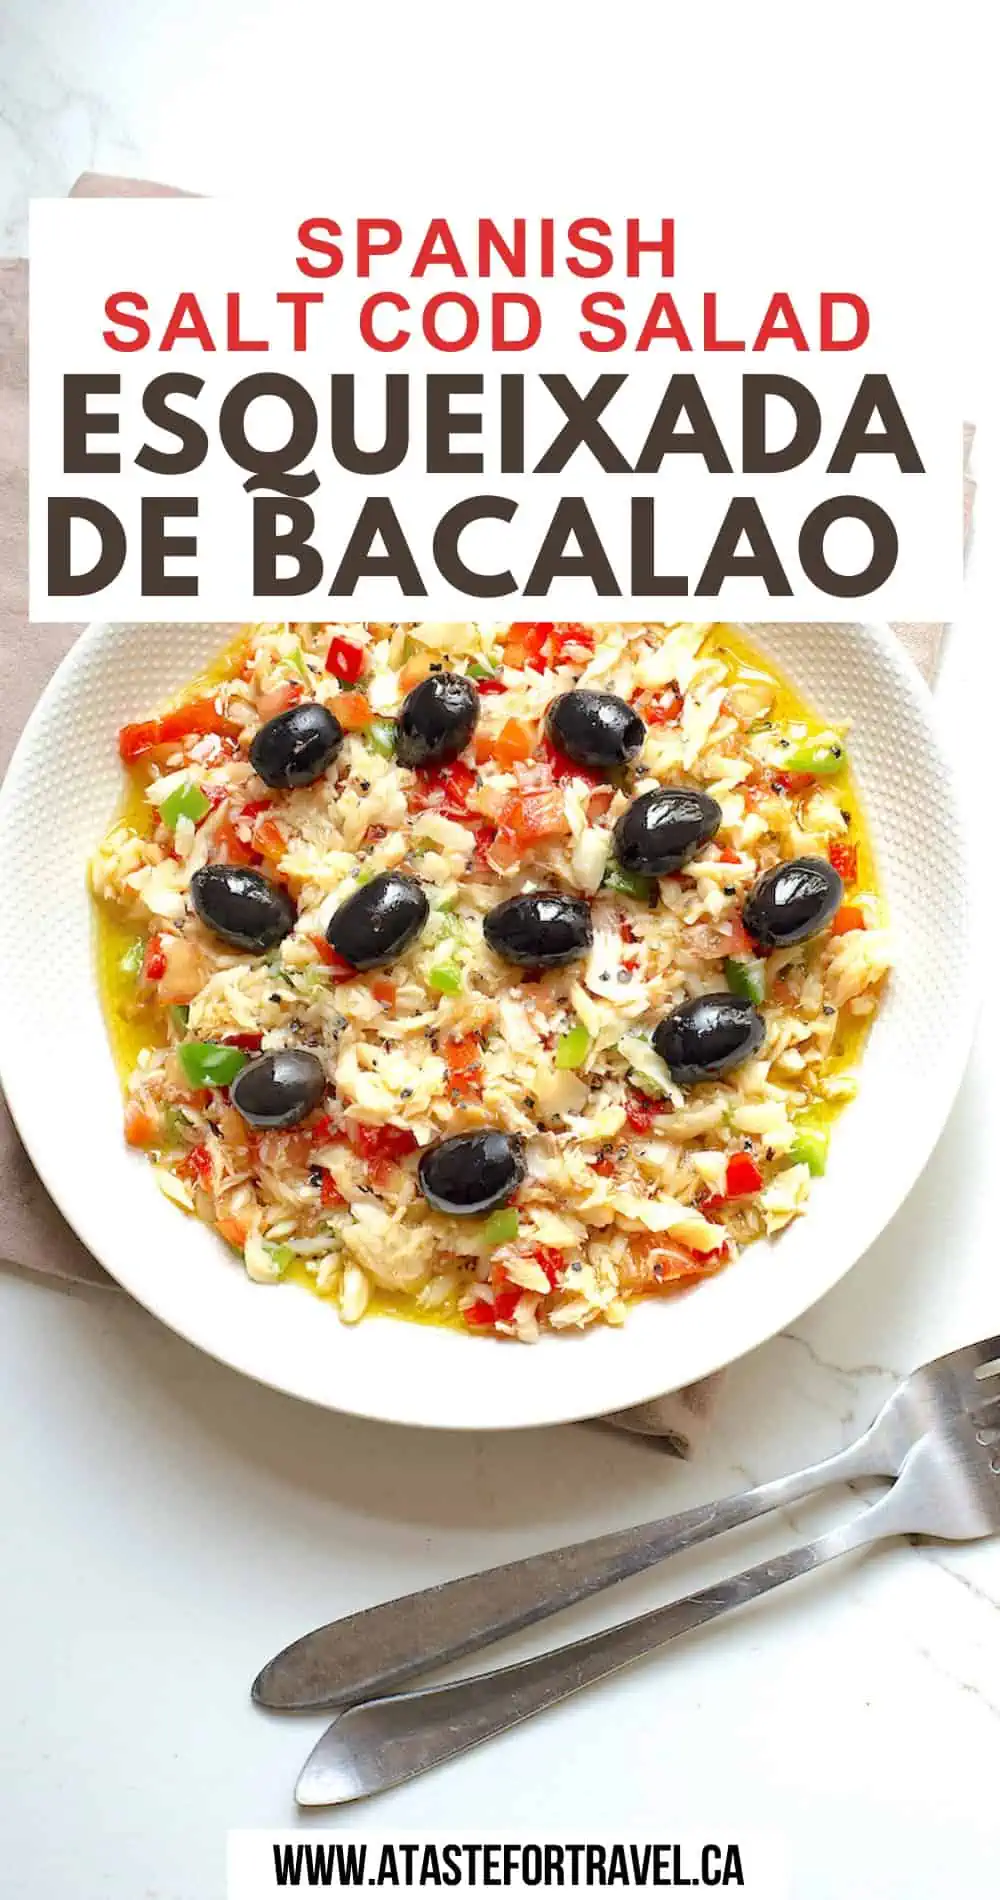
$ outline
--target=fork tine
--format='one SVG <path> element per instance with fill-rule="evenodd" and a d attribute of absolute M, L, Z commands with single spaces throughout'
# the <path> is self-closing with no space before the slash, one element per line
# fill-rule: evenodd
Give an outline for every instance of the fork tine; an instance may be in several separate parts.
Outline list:
<path fill-rule="evenodd" d="M 993 1395 L 979 1404 L 975 1404 L 970 1407 L 968 1415 L 972 1424 L 985 1428 L 995 1426 L 1000 1427 L 1000 1392 L 994 1388 Z"/>
<path fill-rule="evenodd" d="M 980 1395 L 986 1382 L 1000 1371 L 1000 1336 L 994 1334 L 929 1363 L 926 1369 L 929 1373 L 945 1373 L 964 1377 L 972 1396 Z"/>

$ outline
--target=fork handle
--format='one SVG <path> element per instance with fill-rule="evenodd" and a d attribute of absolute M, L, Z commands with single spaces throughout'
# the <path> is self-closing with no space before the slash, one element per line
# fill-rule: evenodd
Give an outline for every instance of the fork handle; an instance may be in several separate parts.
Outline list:
<path fill-rule="evenodd" d="M 679 1636 L 897 1528 L 887 1517 L 881 1500 L 846 1525 L 809 1544 L 759 1564 L 692 1595 L 577 1642 L 514 1665 L 432 1689 L 364 1703 L 345 1711 L 331 1724 L 302 1769 L 295 1797 L 301 1806 L 334 1805 L 388 1789 L 511 1728 Z"/>
<path fill-rule="evenodd" d="M 400 1597 L 332 1622 L 293 1642 L 267 1665 L 253 1684 L 253 1698 L 263 1706 L 282 1710 L 328 1710 L 377 1696 L 569 1607 L 674 1555 L 784 1505 L 791 1504 L 834 1482 L 872 1473 L 880 1467 L 862 1440 L 844 1452 L 794 1474 L 717 1501 L 635 1527 L 569 1545 Z"/>

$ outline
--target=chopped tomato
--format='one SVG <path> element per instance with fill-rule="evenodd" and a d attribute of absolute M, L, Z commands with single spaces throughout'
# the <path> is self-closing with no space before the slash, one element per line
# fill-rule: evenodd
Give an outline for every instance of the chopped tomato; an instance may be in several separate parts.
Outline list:
<path fill-rule="evenodd" d="M 370 985 L 371 993 L 375 1000 L 387 1007 L 391 1007 L 396 1001 L 396 984 L 387 976 L 375 976 Z"/>
<path fill-rule="evenodd" d="M 187 1179 L 204 1184 L 210 1180 L 212 1172 L 211 1156 L 205 1144 L 198 1144 L 187 1153 L 177 1167 L 178 1174 Z"/>
<path fill-rule="evenodd" d="M 544 650 L 549 636 L 553 631 L 553 623 L 512 623 L 504 639 L 504 658 L 507 665 L 516 668 L 530 668 L 536 671 L 544 671 Z"/>
<path fill-rule="evenodd" d="M 155 934 L 148 940 L 143 969 L 143 974 L 148 982 L 157 982 L 166 974 L 167 960 L 160 934 Z"/>
<path fill-rule="evenodd" d="M 256 1052 L 260 1050 L 262 1043 L 262 1032 L 240 1032 L 223 1035 L 222 1041 L 228 1045 L 252 1052 Z"/>
<path fill-rule="evenodd" d="M 474 1034 L 459 1038 L 453 1038 L 446 1042 L 443 1050 L 449 1073 L 449 1088 L 452 1093 L 466 1099 L 478 1099 L 482 1090 L 482 1071 L 480 1061 L 481 1051 L 479 1042 Z"/>
<path fill-rule="evenodd" d="M 643 709 L 643 716 L 648 724 L 656 726 L 675 722 L 683 712 L 684 704 L 683 696 L 674 691 L 663 694 L 660 698 L 652 700 Z"/>
<path fill-rule="evenodd" d="M 499 829 L 525 841 L 567 835 L 571 829 L 561 796 L 554 788 L 513 795 L 507 799 L 499 815 Z"/>
<path fill-rule="evenodd" d="M 329 1206 L 346 1205 L 345 1198 L 340 1192 L 328 1170 L 323 1170 L 323 1179 L 320 1191 L 321 1206 Z"/>
<path fill-rule="evenodd" d="M 617 1172 L 616 1164 L 612 1156 L 607 1155 L 597 1157 L 593 1164 L 594 1171 L 603 1178 L 610 1178 Z"/>
<path fill-rule="evenodd" d="M 217 1221 L 216 1226 L 220 1234 L 228 1243 L 239 1251 L 242 1251 L 249 1233 L 249 1223 L 247 1218 L 241 1215 L 235 1215 Z"/>
<path fill-rule="evenodd" d="M 602 784 L 595 787 L 589 795 L 587 805 L 587 818 L 592 821 L 606 815 L 615 795 L 615 787 L 606 784 Z"/>
<path fill-rule="evenodd" d="M 257 711 L 262 721 L 266 722 L 300 702 L 304 695 L 304 688 L 301 683 L 288 681 L 268 693 L 261 695 L 257 701 Z"/>
<path fill-rule="evenodd" d="M 521 852 L 521 844 L 516 835 L 507 829 L 495 831 L 487 847 L 486 860 L 491 868 L 502 873 L 512 869 L 520 862 Z"/>
<path fill-rule="evenodd" d="M 864 930 L 866 926 L 865 914 L 860 907 L 853 905 L 842 905 L 834 917 L 831 927 L 831 935 L 837 936 L 858 930 Z"/>
<path fill-rule="evenodd" d="M 158 746 L 174 743 L 191 735 L 208 733 L 238 735 L 239 728 L 217 711 L 213 698 L 188 703 L 153 720 L 124 726 L 119 732 L 119 753 L 124 762 L 131 763 Z"/>
<path fill-rule="evenodd" d="M 365 694 L 342 692 L 332 703 L 331 710 L 344 731 L 364 731 L 372 722 L 372 709 Z"/>
<path fill-rule="evenodd" d="M 283 831 L 273 818 L 265 817 L 255 821 L 253 832 L 253 844 L 256 850 L 273 863 L 279 862 L 287 850 L 287 839 Z"/>
<path fill-rule="evenodd" d="M 326 670 L 334 675 L 343 685 L 352 686 L 359 681 L 365 671 L 366 657 L 364 650 L 353 642 L 348 641 L 336 634 L 331 641 L 326 657 L 325 664 Z"/>
<path fill-rule="evenodd" d="M 475 743 L 475 754 L 478 762 L 493 759 L 505 771 L 515 763 L 529 760 L 534 754 L 536 741 L 533 729 L 520 720 L 508 719 L 497 736 L 478 734 Z"/>
<path fill-rule="evenodd" d="M 719 857 L 719 861 L 728 864 L 739 864 L 741 860 L 740 855 L 737 851 L 730 847 L 720 848 Z"/>
<path fill-rule="evenodd" d="M 412 655 L 404 664 L 399 673 L 399 685 L 405 693 L 426 678 L 437 664 L 432 653 L 427 650 Z"/>
<path fill-rule="evenodd" d="M 858 851 L 855 845 L 839 842 L 835 842 L 830 845 L 829 858 L 831 865 L 846 883 L 855 883 L 858 873 Z"/>
<path fill-rule="evenodd" d="M 641 1133 L 647 1132 L 653 1125 L 663 1106 L 659 1100 L 647 1096 L 632 1087 L 627 1087 L 626 1092 L 625 1108 L 628 1122 L 633 1129 Z"/>
<path fill-rule="evenodd" d="M 724 954 L 734 958 L 753 956 L 756 947 L 753 940 L 740 919 L 734 918 L 724 927 L 727 940 Z"/>
<path fill-rule="evenodd" d="M 501 693 L 507 691 L 506 683 L 500 677 L 491 677 L 485 679 L 477 680 L 475 684 L 480 695 L 487 695 Z"/>
<path fill-rule="evenodd" d="M 214 829 L 213 840 L 213 848 L 230 864 L 246 866 L 252 865 L 261 855 L 240 837 L 228 812 L 219 820 Z"/>
<path fill-rule="evenodd" d="M 325 937 L 318 933 L 311 935 L 310 939 L 324 964 L 329 968 L 332 980 L 336 982 L 350 981 L 358 976 L 358 970 L 339 954 L 329 943 Z"/>
<path fill-rule="evenodd" d="M 565 1261 L 562 1253 L 556 1248 L 549 1246 L 539 1246 L 534 1249 L 534 1258 L 548 1279 L 550 1288 L 555 1289 L 564 1271 Z"/>
<path fill-rule="evenodd" d="M 463 1313 L 463 1317 L 467 1325 L 475 1327 L 491 1327 L 494 1322 L 494 1306 L 487 1300 L 480 1299 L 473 1302 Z"/>
<path fill-rule="evenodd" d="M 124 1119 L 125 1137 L 128 1144 L 137 1147 L 148 1147 L 154 1140 L 158 1132 L 159 1124 L 155 1117 L 137 1101 L 129 1101 L 126 1106 Z"/>

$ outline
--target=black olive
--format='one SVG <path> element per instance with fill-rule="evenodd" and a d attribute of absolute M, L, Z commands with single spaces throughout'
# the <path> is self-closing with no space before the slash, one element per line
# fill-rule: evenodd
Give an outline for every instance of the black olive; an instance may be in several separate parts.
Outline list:
<path fill-rule="evenodd" d="M 566 963 L 585 953 L 593 943 L 593 929 L 589 905 L 585 900 L 556 892 L 539 891 L 513 897 L 495 906 L 484 918 L 483 931 L 490 948 L 507 962 L 526 967 L 547 968 Z"/>
<path fill-rule="evenodd" d="M 419 1162 L 418 1179 L 425 1198 L 431 1206 L 446 1214 L 464 1216 L 482 1215 L 507 1202 L 525 1176 L 525 1165 L 522 1141 L 498 1130 L 489 1129 L 456 1135 L 425 1151 Z"/>
<path fill-rule="evenodd" d="M 396 740 L 396 758 L 400 764 L 410 767 L 440 763 L 454 758 L 469 744 L 479 718 L 480 698 L 474 682 L 458 674 L 442 672 L 430 675 L 413 688 L 404 701 L 398 717 Z"/>
<path fill-rule="evenodd" d="M 760 877 L 747 898 L 743 910 L 743 922 L 751 937 L 764 948 L 785 947 L 819 934 L 833 918 L 843 899 L 843 883 L 839 874 L 825 858 L 803 857 L 779 863 Z"/>
<path fill-rule="evenodd" d="M 329 710 L 317 702 L 303 701 L 270 719 L 259 730 L 251 743 L 249 757 L 255 772 L 270 787 L 276 789 L 295 789 L 307 786 L 317 780 L 337 756 L 343 744 L 344 732 L 339 722 Z"/>
<path fill-rule="evenodd" d="M 652 1038 L 653 1045 L 678 1083 L 691 1083 L 726 1073 L 749 1058 L 760 1046 L 765 1034 L 764 1020 L 757 1008 L 725 991 L 697 997 L 681 1005 L 659 1024 Z"/>
<path fill-rule="evenodd" d="M 371 969 L 391 962 L 403 952 L 423 928 L 429 914 L 429 902 L 417 880 L 398 872 L 388 871 L 373 877 L 334 912 L 326 931 L 327 941 L 340 956 L 359 970 Z"/>
<path fill-rule="evenodd" d="M 316 1055 L 307 1050 L 291 1048 L 262 1055 L 245 1065 L 230 1087 L 230 1099 L 245 1121 L 254 1126 L 275 1128 L 291 1126 L 300 1122 L 320 1103 L 326 1087 L 326 1076 L 322 1063 Z"/>
<path fill-rule="evenodd" d="M 618 864 L 627 871 L 655 875 L 670 874 L 682 868 L 717 831 L 723 815 L 715 799 L 703 792 L 675 786 L 653 789 L 637 798 L 622 815 L 614 828 L 613 847 Z"/>
<path fill-rule="evenodd" d="M 297 919 L 295 905 L 287 892 L 256 870 L 236 865 L 214 863 L 195 870 L 190 881 L 190 894 L 195 911 L 204 924 L 217 936 L 238 948 L 254 951 L 269 950 L 291 932 Z"/>
<path fill-rule="evenodd" d="M 612 769 L 625 766 L 638 755 L 644 742 L 646 728 L 638 714 L 619 696 L 578 688 L 561 695 L 548 706 L 545 719 L 546 732 L 553 745 L 574 761 L 591 768 Z"/>

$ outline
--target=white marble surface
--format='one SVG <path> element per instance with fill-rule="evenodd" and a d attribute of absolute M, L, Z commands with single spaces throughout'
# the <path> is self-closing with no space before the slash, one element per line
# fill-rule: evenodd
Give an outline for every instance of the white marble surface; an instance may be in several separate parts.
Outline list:
<path fill-rule="evenodd" d="M 680 1467 L 654 1448 L 582 1427 L 509 1437 L 417 1436 L 312 1411 L 205 1361 L 118 1294 L 59 1290 L 9 1274 L 0 1277 L 0 1518 L 6 1534 L 0 1600 L 5 1652 L 0 1787 L 6 1889 L 24 1899 L 217 1900 L 227 1827 L 291 1823 L 294 1772 L 322 1724 L 269 1719 L 250 1709 L 247 1685 L 265 1657 L 304 1627 L 387 1594 L 666 1509 L 809 1460 L 847 1441 L 910 1365 L 1000 1325 L 994 1191 L 1000 1140 L 1000 1020 L 987 1010 L 970 1070 L 940 1149 L 894 1225 L 843 1285 L 795 1328 L 731 1370 L 697 1461 Z M 816 1900 L 989 1891 L 995 1876 L 996 1757 L 1000 1731 L 1000 1543 L 964 1550 L 896 1546 L 813 1579 L 442 1772 L 330 1824 L 510 1830 L 525 1837 L 686 1831 L 719 1839 L 770 1828 L 787 1844 L 796 1894 Z M 9 0 L 0 14 L 0 252 L 24 245 L 26 195 L 62 192 L 83 168 L 122 169 L 207 190 L 325 175 L 347 111 L 341 11 L 325 8 L 324 60 L 303 58 L 289 21 L 314 8 L 119 0 Z M 997 517 L 995 372 L 974 319 L 961 366 L 966 411 L 979 419 L 980 537 L 964 621 L 948 652 L 940 699 L 985 809 L 994 799 L 989 728 L 996 703 L 994 543 Z M 439 9 L 395 15 L 384 58 L 397 76 Z M 367 175 L 389 180 L 399 147 L 384 116 L 363 147 Z M 674 1588 L 710 1577 L 735 1554 L 733 1543 L 676 1567 Z M 621 1592 L 616 1609 L 656 1601 L 659 1578 Z M 748 1560 L 788 1530 L 781 1525 L 735 1546 Z M 599 1619 L 583 1611 L 563 1621 L 569 1635 Z M 982 878 L 995 888 L 996 853 L 984 849 Z M 454 107 L 469 128 L 479 124 L 471 97 Z M 363 80 L 385 75 L 373 43 Z M 1000 920 L 993 888 L 988 930 Z"/>

